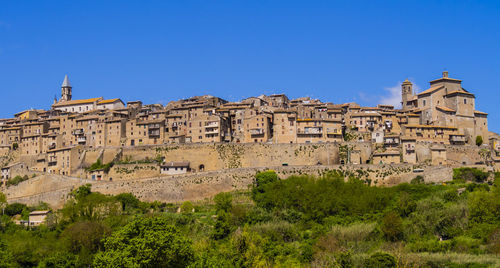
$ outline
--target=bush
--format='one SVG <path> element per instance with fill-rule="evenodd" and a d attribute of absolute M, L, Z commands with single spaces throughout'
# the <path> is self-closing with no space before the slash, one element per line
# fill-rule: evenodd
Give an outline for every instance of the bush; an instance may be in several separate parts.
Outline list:
<path fill-rule="evenodd" d="M 13 204 L 8 204 L 5 208 L 4 213 L 9 216 L 11 216 L 11 217 L 15 215 L 22 214 L 23 211 L 28 209 L 28 208 L 25 204 L 17 203 L 11 203 Z"/>
<path fill-rule="evenodd" d="M 488 172 L 484 172 L 476 168 L 462 167 L 463 168 L 459 168 L 453 169 L 453 180 L 469 181 L 481 183 L 485 181 L 488 178 L 489 174 Z"/>
<path fill-rule="evenodd" d="M 193 204 L 189 201 L 186 201 L 181 205 L 180 210 L 182 213 L 192 213 L 194 209 L 194 208 Z"/>
<path fill-rule="evenodd" d="M 440 241 L 438 239 L 434 238 L 432 239 L 426 239 L 428 240 L 421 239 L 412 243 L 409 244 L 409 249 L 414 252 L 429 252 L 433 253 L 442 252 L 446 252 L 450 250 L 453 246 L 453 242 L 452 240 Z"/>
<path fill-rule="evenodd" d="M 122 193 L 115 196 L 115 199 L 120 202 L 122 206 L 122 210 L 124 211 L 128 209 L 134 209 L 139 207 L 140 203 L 139 199 L 136 198 L 133 194 L 129 193 Z"/>
<path fill-rule="evenodd" d="M 419 175 L 417 176 L 413 179 L 412 179 L 410 183 L 413 184 L 422 184 L 424 183 L 424 179 L 423 176 Z"/>
<path fill-rule="evenodd" d="M 447 190 L 443 195 L 443 199 L 446 201 L 451 202 L 455 202 L 458 198 L 458 194 L 456 190 L 454 189 L 449 189 L 451 190 Z"/>
<path fill-rule="evenodd" d="M 482 136 L 477 136 L 476 139 L 476 144 L 477 146 L 481 146 L 483 144 L 483 140 Z"/>
<path fill-rule="evenodd" d="M 6 186 L 8 187 L 12 185 L 17 185 L 22 182 L 27 180 L 30 178 L 26 175 L 22 176 L 17 175 L 19 176 L 15 176 L 15 177 L 8 180 L 7 179 Z"/>
<path fill-rule="evenodd" d="M 481 243 L 481 240 L 463 236 L 459 236 L 459 237 L 454 238 L 454 243 L 453 250 L 458 252 L 467 253 L 473 253 L 471 252 L 479 253 L 478 250 Z"/>
<path fill-rule="evenodd" d="M 254 188 L 252 192 L 258 192 L 254 199 L 258 206 L 271 210 L 274 209 L 278 210 L 289 209 L 294 210 L 303 214 L 305 220 L 321 221 L 326 217 L 335 215 L 344 216 L 355 216 L 359 217 L 364 216 L 369 217 L 384 210 L 391 202 L 394 197 L 389 188 L 370 187 L 358 179 L 352 179 L 345 183 L 344 177 L 327 175 L 321 178 L 317 178 L 310 176 L 292 176 L 285 180 L 279 180 L 265 185 L 265 187 L 258 189 Z"/>
<path fill-rule="evenodd" d="M 393 256 L 387 253 L 377 252 L 379 253 L 375 253 L 368 258 L 365 262 L 365 267 L 376 268 L 385 268 L 396 267 L 396 258 Z"/>
<path fill-rule="evenodd" d="M 100 170 L 104 170 L 105 173 L 108 173 L 110 169 L 113 165 L 115 163 L 111 162 L 106 164 L 103 164 L 101 161 L 101 159 L 97 159 L 95 163 L 94 163 L 89 167 L 85 170 L 89 171 Z"/>
<path fill-rule="evenodd" d="M 232 197 L 231 193 L 218 193 L 214 198 L 215 206 L 217 211 L 221 211 L 228 212 L 231 210 L 232 206 Z"/>
<path fill-rule="evenodd" d="M 381 229 L 383 233 L 385 238 L 390 241 L 398 241 L 402 239 L 403 237 L 403 226 L 402 219 L 394 212 L 389 212 L 389 213 L 385 215 L 382 219 Z"/>
<path fill-rule="evenodd" d="M 130 267 L 187 267 L 194 259 L 194 252 L 192 248 L 192 242 L 182 236 L 176 228 L 170 225 L 167 219 L 158 217 L 152 218 L 138 218 L 125 226 L 106 239 L 104 244 L 105 250 L 100 252 L 95 255 L 93 266 L 98 267 Z"/>

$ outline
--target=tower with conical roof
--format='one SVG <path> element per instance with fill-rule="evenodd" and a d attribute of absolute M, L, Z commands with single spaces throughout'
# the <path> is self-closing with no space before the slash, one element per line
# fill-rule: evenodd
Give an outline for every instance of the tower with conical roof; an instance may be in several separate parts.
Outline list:
<path fill-rule="evenodd" d="M 68 76 L 69 75 L 65 75 L 64 80 L 61 86 L 61 101 L 70 101 L 72 98 L 72 87 L 69 81 Z"/>
<path fill-rule="evenodd" d="M 413 95 L 412 83 L 407 79 L 402 83 L 402 109 L 405 110 L 408 108 L 408 101 L 412 99 Z"/>

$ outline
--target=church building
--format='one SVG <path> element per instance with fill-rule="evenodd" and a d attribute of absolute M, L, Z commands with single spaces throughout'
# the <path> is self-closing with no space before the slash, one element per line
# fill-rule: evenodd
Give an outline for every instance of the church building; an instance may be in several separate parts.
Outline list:
<path fill-rule="evenodd" d="M 60 100 L 54 99 L 54 102 L 52 106 L 53 110 L 58 110 L 66 112 L 82 113 L 94 110 L 104 109 L 108 109 L 112 110 L 117 109 L 124 108 L 125 104 L 121 100 L 117 98 L 113 99 L 105 100 L 101 97 L 88 99 L 72 100 L 72 87 L 70 83 L 67 74 L 61 86 L 61 96 Z"/>
<path fill-rule="evenodd" d="M 470 144 L 474 143 L 477 136 L 481 136 L 486 140 L 488 136 L 487 114 L 486 113 L 475 110 L 475 95 L 462 87 L 462 81 L 457 79 L 449 78 L 446 70 L 441 77 L 430 82 L 430 88 L 417 94 L 413 93 L 412 83 L 406 79 L 402 84 L 402 111 L 405 112 L 419 114 L 420 125 L 427 125 L 457 128 L 461 135 L 464 135 L 466 142 Z"/>

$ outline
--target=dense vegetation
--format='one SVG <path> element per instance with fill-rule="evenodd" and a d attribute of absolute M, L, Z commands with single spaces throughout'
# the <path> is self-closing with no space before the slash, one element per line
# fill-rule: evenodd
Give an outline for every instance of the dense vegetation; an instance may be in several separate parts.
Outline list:
<path fill-rule="evenodd" d="M 83 186 L 74 191 L 64 208 L 52 214 L 45 225 L 30 230 L 12 223 L 12 216 L 20 214 L 24 219 L 31 210 L 44 208 L 44 204 L 34 208 L 19 204 L 6 205 L 3 199 L 4 212 L 0 226 L 0 267 L 40 266 L 45 267 L 267 267 L 477 267 L 500 266 L 500 173 L 489 177 L 487 173 L 469 169 L 456 169 L 453 182 L 445 184 L 424 184 L 422 178 L 416 178 L 409 184 L 403 184 L 393 187 L 372 187 L 354 177 L 344 180 L 344 175 L 338 171 L 331 171 L 320 177 L 306 176 L 292 176 L 283 181 L 272 171 L 258 173 L 250 192 L 220 193 L 211 200 L 193 203 L 173 204 L 142 202 L 129 193 L 112 196 L 92 192 L 90 186 Z"/>

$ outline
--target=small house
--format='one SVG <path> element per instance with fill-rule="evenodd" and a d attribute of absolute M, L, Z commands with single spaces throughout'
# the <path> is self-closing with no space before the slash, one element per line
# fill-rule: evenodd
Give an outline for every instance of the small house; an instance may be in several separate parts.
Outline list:
<path fill-rule="evenodd" d="M 432 165 L 436 165 L 434 166 L 441 165 L 446 165 L 447 161 L 447 157 L 446 150 L 444 147 L 444 146 L 437 145 L 432 147 L 431 148 L 431 155 Z"/>
<path fill-rule="evenodd" d="M 90 178 L 95 181 L 100 181 L 106 179 L 106 176 L 107 174 L 104 169 L 97 169 L 89 172 L 90 174 Z"/>
<path fill-rule="evenodd" d="M 400 152 L 398 151 L 392 150 L 384 152 L 376 153 L 373 156 L 373 164 L 399 164 L 400 162 Z"/>
<path fill-rule="evenodd" d="M 171 161 L 172 162 L 167 162 L 161 165 L 161 169 L 160 170 L 161 174 L 170 175 L 184 174 L 188 172 L 190 169 L 190 163 L 186 161 L 179 162 L 175 162 Z"/>
<path fill-rule="evenodd" d="M 45 210 L 43 211 L 33 211 L 29 214 L 29 218 L 28 222 L 29 226 L 38 226 L 46 221 L 47 216 L 52 212 L 49 210 Z"/>

